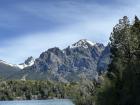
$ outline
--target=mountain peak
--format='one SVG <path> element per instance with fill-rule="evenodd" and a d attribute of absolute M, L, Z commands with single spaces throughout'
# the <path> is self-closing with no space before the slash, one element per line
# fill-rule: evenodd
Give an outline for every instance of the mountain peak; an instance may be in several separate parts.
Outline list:
<path fill-rule="evenodd" d="M 34 63 L 35 59 L 31 56 L 32 57 L 28 57 L 25 61 L 25 62 L 18 65 L 17 65 L 20 69 L 24 69 L 26 67 L 32 66 Z"/>
<path fill-rule="evenodd" d="M 34 59 L 31 55 L 31 57 L 28 57 L 27 60 L 26 59 L 24 63 L 28 65 L 32 65 L 34 63 Z"/>
<path fill-rule="evenodd" d="M 89 46 L 93 46 L 97 43 L 94 43 L 86 39 L 82 39 L 77 42 L 73 44 L 72 44 L 71 48 L 80 47 L 88 48 Z"/>

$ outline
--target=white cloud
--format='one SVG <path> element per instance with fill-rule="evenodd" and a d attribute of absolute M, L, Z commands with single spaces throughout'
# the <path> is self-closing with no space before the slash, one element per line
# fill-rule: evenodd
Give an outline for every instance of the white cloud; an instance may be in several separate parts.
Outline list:
<path fill-rule="evenodd" d="M 0 58 L 3 59 L 4 59 L 10 62 L 16 63 L 20 63 L 21 62 L 29 56 L 31 55 L 35 57 L 38 57 L 40 53 L 48 49 L 49 48 L 55 47 L 59 47 L 62 49 L 81 39 L 85 39 L 85 38 L 93 41 L 98 42 L 99 38 L 102 42 L 103 40 L 100 39 L 106 39 L 104 42 L 105 43 L 107 39 L 109 37 L 105 36 L 101 36 L 103 35 L 103 33 L 107 32 L 106 30 L 108 26 L 107 25 L 105 30 L 104 26 L 101 28 L 100 27 L 101 34 L 99 31 L 100 24 L 99 26 L 98 23 L 94 22 L 93 21 L 91 26 L 91 22 L 88 22 L 86 21 L 81 23 L 72 25 L 73 26 L 64 27 L 61 29 L 48 33 L 50 32 L 33 33 L 26 35 L 20 35 L 23 37 L 18 37 L 12 40 L 5 42 L 8 46 L 3 47 L 2 52 L 0 52 L 1 56 L 5 58 Z M 97 26 L 94 26 L 95 25 Z M 103 37 L 105 38 L 102 38 Z"/>
<path fill-rule="evenodd" d="M 59 47 L 62 49 L 75 42 L 79 40 L 84 38 L 97 42 L 101 42 L 105 44 L 108 42 L 108 39 L 114 25 L 117 23 L 118 19 L 125 15 L 129 16 L 132 20 L 133 15 L 140 15 L 139 11 L 140 9 L 139 0 L 135 3 L 130 1 L 128 2 L 134 4 L 132 5 L 127 5 L 119 7 L 112 7 L 104 6 L 96 4 L 88 4 L 84 5 L 84 4 L 80 5 L 76 4 L 75 5 L 69 4 L 67 4 L 67 9 L 64 4 L 64 6 L 56 7 L 56 5 L 50 6 L 46 8 L 45 7 L 45 3 L 41 8 L 36 7 L 37 3 L 36 5 L 20 5 L 16 8 L 22 9 L 21 10 L 38 17 L 41 19 L 48 19 L 51 21 L 56 21 L 61 23 L 65 23 L 49 32 L 48 31 L 40 32 L 38 29 L 38 33 L 33 33 L 22 35 L 20 35 L 20 37 L 13 38 L 12 40 L 5 42 L 6 46 L 1 47 L 0 50 L 0 59 L 2 59 L 12 63 L 21 63 L 29 56 L 39 57 L 40 53 L 48 49 L 49 48 L 56 47 L 54 46 Z"/>

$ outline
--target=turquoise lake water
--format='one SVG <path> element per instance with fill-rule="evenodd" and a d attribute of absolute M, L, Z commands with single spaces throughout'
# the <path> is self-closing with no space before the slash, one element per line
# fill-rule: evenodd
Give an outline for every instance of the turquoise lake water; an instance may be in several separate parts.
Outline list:
<path fill-rule="evenodd" d="M 59 99 L 56 99 L 52 100 L 38 100 L 24 101 L 0 101 L 0 105 L 75 105 L 71 102 L 73 101 L 68 100 L 64 99 L 66 100 L 61 99 L 63 100 Z"/>

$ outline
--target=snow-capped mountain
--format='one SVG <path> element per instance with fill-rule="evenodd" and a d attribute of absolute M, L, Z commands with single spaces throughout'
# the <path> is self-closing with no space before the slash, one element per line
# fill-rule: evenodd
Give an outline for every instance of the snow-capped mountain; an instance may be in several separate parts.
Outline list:
<path fill-rule="evenodd" d="M 43 79 L 55 80 L 64 82 L 65 81 L 75 81 L 80 80 L 81 76 L 83 77 L 83 76 L 89 79 L 94 79 L 98 77 L 98 73 L 104 71 L 104 68 L 107 68 L 109 60 L 109 47 L 105 47 L 102 43 L 94 43 L 88 40 L 84 39 L 82 39 L 75 43 L 70 46 L 69 46 L 62 50 L 57 47 L 51 48 L 44 52 L 40 54 L 40 56 L 36 59 L 32 58 L 34 57 L 29 57 L 25 62 L 18 65 L 16 65 L 10 64 L 4 61 L 0 60 L 0 76 L 5 77 L 9 76 L 8 77 L 12 78 L 12 77 L 20 79 L 26 75 L 26 79 L 40 80 Z M 11 77 L 8 75 L 12 74 L 12 76 Z M 17 74 L 18 72 L 18 76 Z"/>
<path fill-rule="evenodd" d="M 76 81 L 78 80 L 83 76 L 89 79 L 94 79 L 98 77 L 98 72 L 97 67 L 98 69 L 100 65 L 98 65 L 99 60 L 101 55 L 105 48 L 105 46 L 101 43 L 94 43 L 85 39 L 82 39 L 68 47 L 62 50 L 57 47 L 51 48 L 44 52 L 40 54 L 39 58 L 37 58 L 32 66 L 24 69 L 26 75 L 27 74 L 28 74 L 27 78 L 38 79 L 45 79 L 61 81 Z M 33 76 L 33 75 L 37 75 L 38 76 Z"/>
<path fill-rule="evenodd" d="M 26 61 L 25 59 L 25 62 L 18 65 L 16 66 L 19 67 L 20 69 L 24 69 L 24 68 L 32 66 L 34 63 L 35 59 L 31 56 L 32 57 L 28 57 Z"/>
<path fill-rule="evenodd" d="M 17 67 L 17 65 L 8 63 L 6 61 L 2 60 L 0 60 L 1 65 L 2 64 L 6 64 L 5 65 L 13 67 Z"/>
<path fill-rule="evenodd" d="M 79 40 L 79 41 L 75 43 L 70 46 L 71 48 L 82 47 L 87 48 L 95 45 L 97 43 L 94 43 L 86 39 L 83 39 Z"/>
<path fill-rule="evenodd" d="M 25 68 L 33 65 L 35 60 L 34 59 L 32 56 L 30 57 L 28 57 L 27 61 L 26 59 L 24 63 L 18 64 L 11 64 L 5 61 L 1 60 L 0 59 L 0 63 L 5 65 L 8 66 L 15 68 L 24 69 Z"/>
<path fill-rule="evenodd" d="M 15 75 L 19 72 L 20 72 L 21 69 L 16 66 L 16 65 L 5 62 L 7 61 L 0 60 L 0 78 L 3 79 L 7 79 L 5 80 L 10 79 L 16 78 L 15 77 Z"/>

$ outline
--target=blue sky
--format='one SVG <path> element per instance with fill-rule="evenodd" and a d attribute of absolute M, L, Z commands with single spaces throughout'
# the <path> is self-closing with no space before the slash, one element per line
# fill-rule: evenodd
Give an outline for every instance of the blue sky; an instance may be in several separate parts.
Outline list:
<path fill-rule="evenodd" d="M 36 58 L 40 55 L 40 53 L 52 47 L 58 46 L 62 49 L 75 42 L 81 39 L 88 39 L 94 42 L 98 42 L 106 44 L 108 43 L 108 39 L 113 27 L 118 21 L 121 18 L 125 15 L 129 16 L 131 21 L 135 15 L 140 16 L 140 1 L 138 0 L 99 0 L 0 0 L 0 40 L 0 59 L 7 61 L 11 63 L 20 63 L 24 61 L 28 56 L 32 56 Z"/>

